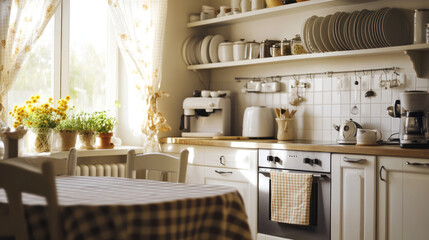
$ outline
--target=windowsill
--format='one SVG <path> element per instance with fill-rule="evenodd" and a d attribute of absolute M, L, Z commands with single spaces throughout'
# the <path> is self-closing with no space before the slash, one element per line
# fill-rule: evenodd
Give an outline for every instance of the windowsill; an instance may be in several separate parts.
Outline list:
<path fill-rule="evenodd" d="M 77 157 L 109 156 L 122 155 L 126 155 L 128 151 L 128 150 L 132 149 L 136 150 L 136 154 L 143 153 L 143 147 L 139 146 L 119 146 L 112 149 L 101 149 L 85 150 L 77 149 Z M 68 151 L 53 151 L 55 152 L 47 153 L 24 153 L 24 157 L 31 156 L 48 156 L 58 158 L 67 158 L 68 154 Z"/>

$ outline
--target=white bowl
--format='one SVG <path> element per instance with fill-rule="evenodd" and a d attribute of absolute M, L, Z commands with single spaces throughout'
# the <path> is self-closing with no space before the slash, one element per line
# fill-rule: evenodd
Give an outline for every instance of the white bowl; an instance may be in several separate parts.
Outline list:
<path fill-rule="evenodd" d="M 220 94 L 216 91 L 211 91 L 210 94 L 211 97 L 218 97 L 219 95 Z"/>

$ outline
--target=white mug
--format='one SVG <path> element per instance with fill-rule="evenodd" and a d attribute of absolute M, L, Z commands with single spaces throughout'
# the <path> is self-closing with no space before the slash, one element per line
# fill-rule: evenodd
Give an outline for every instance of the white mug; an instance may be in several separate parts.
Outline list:
<path fill-rule="evenodd" d="M 382 135 L 380 131 L 373 129 L 359 129 L 358 128 L 356 137 L 357 143 L 357 145 L 375 145 L 376 143 L 382 139 Z"/>

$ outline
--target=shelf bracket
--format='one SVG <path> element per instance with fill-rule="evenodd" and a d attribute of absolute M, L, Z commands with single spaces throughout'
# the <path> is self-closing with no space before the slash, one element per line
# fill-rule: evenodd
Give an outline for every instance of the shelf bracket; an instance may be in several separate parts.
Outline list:
<path fill-rule="evenodd" d="M 414 69 L 418 78 L 429 78 L 429 68 L 427 63 L 429 62 L 429 49 L 420 49 L 418 50 L 409 50 L 405 51 L 405 54 L 407 54 L 411 61 Z"/>

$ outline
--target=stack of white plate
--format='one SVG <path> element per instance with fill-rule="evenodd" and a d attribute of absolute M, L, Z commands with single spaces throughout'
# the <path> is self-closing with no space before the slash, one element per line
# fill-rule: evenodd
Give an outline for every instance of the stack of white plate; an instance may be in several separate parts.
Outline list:
<path fill-rule="evenodd" d="M 186 39 L 182 47 L 182 56 L 185 63 L 187 65 L 206 64 L 219 62 L 218 53 L 218 45 L 225 40 L 223 36 L 219 35 L 209 35 L 203 38 L 199 36 L 191 36 Z"/>
<path fill-rule="evenodd" d="M 382 8 L 382 9 L 371 11 L 365 9 L 361 11 L 355 11 L 351 13 L 339 12 L 323 17 L 313 16 L 307 19 L 302 28 L 302 40 L 307 51 L 311 53 L 365 49 L 386 47 L 411 44 L 412 40 L 409 22 L 404 14 L 400 9 L 390 8 Z"/>

